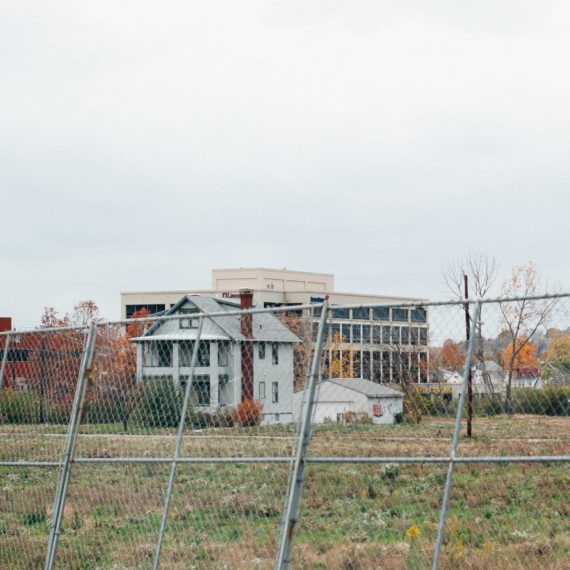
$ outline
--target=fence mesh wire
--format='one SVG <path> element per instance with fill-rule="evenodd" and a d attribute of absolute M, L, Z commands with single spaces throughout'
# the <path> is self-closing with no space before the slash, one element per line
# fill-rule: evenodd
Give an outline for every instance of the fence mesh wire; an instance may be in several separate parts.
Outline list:
<path fill-rule="evenodd" d="M 230 302 L 199 297 L 185 298 L 166 314 L 92 326 L 1 334 L 0 449 L 0 568 L 287 568 L 431 568 L 478 568 L 569 568 L 570 550 L 570 471 L 570 297 L 551 298 L 443 303 L 406 304 L 399 306 L 315 306 L 264 311 L 242 311 Z M 455 453 L 452 446 L 459 412 L 461 420 Z"/>

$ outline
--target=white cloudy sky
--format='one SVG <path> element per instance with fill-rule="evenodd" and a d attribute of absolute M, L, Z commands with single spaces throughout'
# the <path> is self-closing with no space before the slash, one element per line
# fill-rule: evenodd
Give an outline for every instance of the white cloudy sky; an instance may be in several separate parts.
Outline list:
<path fill-rule="evenodd" d="M 475 247 L 495 255 L 504 274 L 513 266 L 534 260 L 544 276 L 570 290 L 568 210 L 570 205 L 570 4 L 566 1 L 315 1 L 39 1 L 3 2 L 0 12 L 0 207 L 3 239 L 0 250 L 0 315 L 12 315 L 17 326 L 35 325 L 44 306 L 53 305 L 65 313 L 80 299 L 93 298 L 108 318 L 118 318 L 120 290 L 209 286 L 211 267 L 271 266 L 336 273 L 338 290 L 448 298 L 440 276 L 443 264 Z"/>

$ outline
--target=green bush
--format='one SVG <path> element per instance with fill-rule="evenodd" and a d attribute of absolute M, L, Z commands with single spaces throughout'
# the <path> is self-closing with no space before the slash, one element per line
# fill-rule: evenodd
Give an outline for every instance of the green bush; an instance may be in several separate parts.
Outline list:
<path fill-rule="evenodd" d="M 514 409 L 515 413 L 524 414 L 533 414 L 551 416 L 566 416 L 570 415 L 570 387 L 552 387 L 543 389 L 517 389 L 513 391 Z"/>
<path fill-rule="evenodd" d="M 39 407 L 40 401 L 38 396 L 32 392 L 28 391 L 18 391 L 10 389 L 6 389 L 0 392 L 0 423 L 19 424 L 29 424 L 38 423 L 39 419 Z"/>
<path fill-rule="evenodd" d="M 140 390 L 138 402 L 132 416 L 131 420 L 133 424 L 143 427 L 174 427 L 178 426 L 182 409 L 183 395 L 182 390 L 177 390 L 173 381 L 168 378 L 163 379 L 147 381 Z"/>

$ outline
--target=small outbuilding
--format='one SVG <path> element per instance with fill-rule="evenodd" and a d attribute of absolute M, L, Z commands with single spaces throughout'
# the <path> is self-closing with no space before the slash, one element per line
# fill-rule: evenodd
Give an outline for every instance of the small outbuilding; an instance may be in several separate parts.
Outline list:
<path fill-rule="evenodd" d="M 343 421 L 346 413 L 367 414 L 375 424 L 395 424 L 397 414 L 403 414 L 403 393 L 378 383 L 363 379 L 333 379 L 322 380 L 318 388 L 318 397 L 314 413 L 314 423 Z M 300 416 L 305 398 L 306 390 L 302 390 L 294 394 L 294 414 L 297 420 Z"/>

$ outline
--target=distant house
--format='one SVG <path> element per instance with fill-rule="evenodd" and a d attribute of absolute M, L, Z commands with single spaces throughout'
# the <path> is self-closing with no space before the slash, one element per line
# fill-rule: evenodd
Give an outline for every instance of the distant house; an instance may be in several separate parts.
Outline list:
<path fill-rule="evenodd" d="M 512 382 L 512 386 L 516 388 L 521 388 L 540 389 L 544 388 L 544 383 L 537 368 L 532 366 L 521 366 L 514 371 Z M 506 383 L 509 375 L 505 375 L 505 381 Z"/>
<path fill-rule="evenodd" d="M 287 423 L 293 420 L 294 345 L 301 341 L 276 317 L 270 313 L 224 315 L 222 313 L 251 307 L 251 293 L 243 290 L 240 304 L 225 299 L 197 296 L 185 296 L 162 315 L 180 315 L 181 319 L 159 320 L 141 336 L 132 340 L 137 344 L 137 377 L 140 382 L 155 379 L 173 382 L 176 386 L 184 387 L 188 381 L 192 356 L 200 313 L 221 313 L 223 315 L 204 319 L 191 393 L 191 406 L 207 411 L 215 411 L 221 407 L 232 407 L 241 401 L 252 399 L 263 402 L 263 423 Z"/>
<path fill-rule="evenodd" d="M 489 395 L 503 393 L 505 390 L 504 373 L 500 365 L 491 360 L 485 360 L 484 366 L 479 362 L 472 366 L 472 388 L 474 394 L 484 394 Z M 453 398 L 460 397 L 463 381 L 463 371 L 452 371 L 442 370 L 442 376 L 447 384 L 451 385 L 453 390 Z"/>
<path fill-rule="evenodd" d="M 318 400 L 315 406 L 314 423 L 321 423 L 325 421 L 342 421 L 344 416 L 349 412 L 368 415 L 375 424 L 393 424 L 396 420 L 396 415 L 403 413 L 403 393 L 374 382 L 363 379 L 334 379 L 321 380 L 318 390 Z M 295 419 L 299 418 L 306 395 L 306 390 L 302 390 L 294 394 L 294 401 Z"/>

